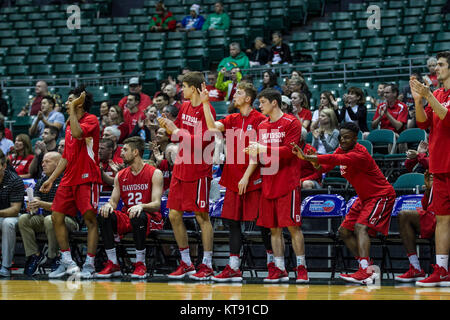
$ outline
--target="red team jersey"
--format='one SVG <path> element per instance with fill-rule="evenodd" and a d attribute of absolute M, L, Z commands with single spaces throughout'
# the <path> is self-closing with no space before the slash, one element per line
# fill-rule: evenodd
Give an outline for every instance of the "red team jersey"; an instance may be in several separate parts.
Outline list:
<path fill-rule="evenodd" d="M 178 115 L 174 123 L 179 129 L 189 133 L 189 137 L 180 135 L 179 139 L 172 137 L 172 141 L 176 142 L 180 142 L 180 148 L 173 169 L 172 176 L 182 181 L 194 181 L 204 177 L 212 178 L 212 164 L 206 163 L 203 156 L 207 147 L 215 140 L 212 134 L 210 141 L 204 141 L 203 136 L 208 129 L 204 115 L 203 108 L 203 104 L 193 107 L 190 101 L 185 101 L 180 108 Z M 214 151 L 214 147 L 208 147 L 208 156 L 212 160 L 212 155 Z M 184 150 L 189 144 L 189 143 L 184 144 L 182 140 L 188 138 L 190 140 L 190 150 Z M 214 119 L 216 115 L 214 108 L 210 104 L 210 109 Z M 185 156 L 190 160 L 190 164 L 183 160 L 186 151 L 190 154 Z M 201 127 L 201 131 L 196 131 Z"/>
<path fill-rule="evenodd" d="M 130 166 L 118 172 L 118 180 L 120 188 L 120 196 L 124 204 L 121 212 L 127 213 L 127 210 L 131 207 L 138 204 L 144 204 L 152 202 L 152 178 L 156 168 L 148 164 L 144 164 L 143 169 L 136 175 L 133 174 Z"/>
<path fill-rule="evenodd" d="M 373 198 L 387 196 L 391 195 L 395 196 L 395 192 L 392 186 L 387 180 L 365 147 L 357 143 L 353 149 L 347 152 L 338 147 L 333 154 L 319 155 L 317 156 L 319 165 L 321 163 L 324 172 L 329 171 L 339 164 L 340 166 L 342 178 L 343 177 L 348 180 L 355 190 L 362 202 L 368 199 Z"/>
<path fill-rule="evenodd" d="M 124 123 L 128 124 L 128 131 L 130 134 L 133 130 L 139 119 L 140 120 L 145 119 L 145 115 L 144 115 L 143 111 L 139 110 L 135 113 L 129 113 L 131 112 L 127 109 L 123 111 Z"/>
<path fill-rule="evenodd" d="M 404 103 L 397 100 L 392 107 L 388 107 L 386 101 L 380 104 L 379 104 L 374 115 L 373 119 L 379 118 L 379 113 L 380 107 L 385 106 L 387 107 L 386 109 L 396 120 L 401 122 L 406 125 L 408 118 L 408 107 Z M 404 126 L 398 131 L 393 127 L 386 115 L 384 115 L 380 122 L 380 129 L 389 129 L 395 132 L 399 133 L 404 130 L 405 126 Z"/>
<path fill-rule="evenodd" d="M 262 157 L 266 167 L 270 167 L 269 161 L 278 163 L 278 170 L 275 174 L 269 175 L 262 175 L 262 194 L 264 198 L 271 199 L 279 198 L 287 194 L 300 185 L 300 177 L 301 161 L 297 156 L 292 153 L 291 142 L 299 143 L 301 134 L 301 125 L 299 120 L 293 116 L 288 114 L 284 114 L 281 118 L 275 122 L 271 122 L 267 119 L 259 124 L 258 131 L 260 143 L 268 147 L 268 151 L 267 156 Z M 278 150 L 278 156 L 273 152 Z"/>
<path fill-rule="evenodd" d="M 88 113 L 85 113 L 79 120 L 79 124 L 82 131 L 82 136 L 79 140 L 72 137 L 70 126 L 70 121 L 67 122 L 65 134 L 65 147 L 62 157 L 67 160 L 67 165 L 65 169 L 63 177 L 60 184 L 62 186 L 73 186 L 88 183 L 102 183 L 99 165 L 98 151 L 99 149 L 99 137 L 100 133 L 99 122 L 96 116 Z"/>
<path fill-rule="evenodd" d="M 260 123 L 268 118 L 256 110 L 252 110 L 245 118 L 241 113 L 229 114 L 226 118 L 219 120 L 224 126 L 227 151 L 227 159 L 224 165 L 222 175 L 219 183 L 223 186 L 235 192 L 239 192 L 238 184 L 245 172 L 249 164 L 249 156 L 242 151 L 249 145 L 250 140 L 257 141 L 257 129 Z M 256 169 L 250 178 L 247 188 L 247 192 L 262 188 L 261 187 L 261 181 L 260 170 Z M 250 137 L 252 133 L 254 137 Z M 234 155 L 233 159 L 230 155 Z"/>

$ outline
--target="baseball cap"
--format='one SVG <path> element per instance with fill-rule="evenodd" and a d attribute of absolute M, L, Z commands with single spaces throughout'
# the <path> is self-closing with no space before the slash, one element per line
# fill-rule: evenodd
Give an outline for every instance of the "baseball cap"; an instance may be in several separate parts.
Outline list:
<path fill-rule="evenodd" d="M 140 83 L 139 78 L 137 77 L 132 77 L 134 78 L 130 78 L 129 85 L 139 85 Z"/>

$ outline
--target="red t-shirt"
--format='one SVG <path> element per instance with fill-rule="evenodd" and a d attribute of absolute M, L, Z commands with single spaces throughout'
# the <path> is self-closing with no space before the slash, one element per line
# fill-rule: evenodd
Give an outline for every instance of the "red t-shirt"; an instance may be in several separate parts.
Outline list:
<path fill-rule="evenodd" d="M 156 168 L 148 164 L 144 164 L 144 166 L 140 172 L 136 175 L 132 173 L 130 166 L 118 172 L 118 180 L 120 188 L 120 196 L 123 202 L 122 212 L 127 213 L 127 210 L 131 207 L 138 204 L 147 204 L 152 202 L 152 178 Z"/>
<path fill-rule="evenodd" d="M 422 129 L 430 129 L 429 138 L 429 168 L 431 173 L 450 173 L 450 159 L 449 155 L 450 141 L 450 89 L 445 91 L 445 88 L 439 88 L 432 93 L 440 103 L 442 105 L 449 110 L 443 120 L 440 120 L 438 116 L 432 110 L 431 106 L 427 106 L 425 110 L 428 119 L 424 122 L 416 122 L 418 127 Z"/>
<path fill-rule="evenodd" d="M 17 174 L 20 175 L 28 174 L 29 172 L 29 167 L 34 157 L 34 155 L 33 154 L 29 154 L 29 155 L 25 157 L 21 156 L 9 155 L 9 158 L 11 162 L 11 164 L 14 168 L 15 169 Z"/>
<path fill-rule="evenodd" d="M 408 117 L 408 107 L 402 102 L 397 99 L 392 107 L 388 107 L 386 101 L 378 105 L 373 119 L 377 119 L 379 117 L 379 113 L 380 107 L 387 105 L 387 112 L 389 112 L 396 120 L 406 124 L 398 131 L 393 127 L 386 115 L 383 116 L 380 123 L 380 129 L 388 129 L 393 131 L 399 133 L 404 130 L 407 123 Z"/>
<path fill-rule="evenodd" d="M 281 118 L 274 122 L 270 122 L 268 118 L 260 124 L 258 128 L 259 142 L 268 147 L 267 155 L 262 155 L 261 160 L 265 170 L 271 168 L 272 173 L 261 171 L 262 179 L 262 195 L 268 199 L 274 199 L 279 198 L 287 194 L 300 185 L 301 167 L 300 159 L 292 153 L 292 142 L 299 144 L 301 133 L 301 125 L 298 119 L 291 115 L 287 114 L 283 114 Z"/>
<path fill-rule="evenodd" d="M 122 146 L 117 146 L 116 150 L 114 151 L 113 158 L 113 162 L 118 163 L 123 163 L 123 160 L 121 156 L 121 152 Z"/>
<path fill-rule="evenodd" d="M 152 105 L 152 100 L 149 96 L 144 93 L 141 92 L 140 95 L 140 102 L 138 105 L 138 109 L 143 112 L 145 111 L 145 110 L 148 106 Z M 125 105 L 127 102 L 127 100 L 128 96 L 124 96 L 119 102 L 118 104 L 125 112 Z"/>
<path fill-rule="evenodd" d="M 235 192 L 239 192 L 238 184 L 245 172 L 249 164 L 249 156 L 242 151 L 248 146 L 250 141 L 257 141 L 258 127 L 261 122 L 268 118 L 254 109 L 245 117 L 240 113 L 231 114 L 223 119 L 219 120 L 224 126 L 227 152 L 227 157 L 219 183 L 223 186 Z M 246 191 L 250 191 L 261 188 L 261 181 L 260 170 L 256 169 L 251 176 Z"/>
<path fill-rule="evenodd" d="M 341 176 L 348 180 L 355 190 L 361 201 L 376 197 L 395 195 L 394 189 L 383 174 L 365 147 L 357 143 L 353 149 L 347 152 L 338 147 L 333 154 L 318 155 L 318 163 L 321 164 L 323 173 L 329 171 L 338 165 L 340 165 Z"/>
<path fill-rule="evenodd" d="M 302 122 L 306 120 L 312 121 L 312 114 L 310 110 L 303 108 L 302 109 L 299 113 L 298 111 L 298 116 Z M 309 131 L 310 124 L 307 129 Z"/>
<path fill-rule="evenodd" d="M 73 186 L 88 183 L 102 183 L 99 165 L 98 151 L 99 149 L 99 135 L 100 131 L 99 126 L 99 122 L 96 116 L 88 113 L 85 113 L 79 120 L 79 124 L 83 133 L 82 134 L 82 138 L 78 139 L 73 138 L 70 129 L 70 122 L 67 122 L 65 134 L 65 146 L 62 157 L 68 161 L 60 185 L 67 186 Z"/>
<path fill-rule="evenodd" d="M 5 128 L 5 137 L 10 140 L 13 141 L 13 136 L 11 130 L 9 128 Z"/>
<path fill-rule="evenodd" d="M 222 101 L 225 99 L 226 93 L 216 88 L 215 86 L 211 85 L 207 85 L 206 87 L 209 93 L 209 101 Z"/>
<path fill-rule="evenodd" d="M 203 103 L 195 107 L 187 100 L 182 105 L 174 123 L 180 130 L 180 134 L 185 134 L 178 137 L 171 136 L 172 141 L 178 143 L 180 148 L 173 168 L 173 176 L 182 181 L 194 181 L 204 177 L 208 177 L 212 178 L 212 156 L 214 152 L 214 134 L 212 133 L 205 137 L 205 132 L 208 130 L 203 110 Z M 210 105 L 210 109 L 214 119 L 216 115 L 214 108 Z M 205 155 L 210 159 L 210 163 L 205 163 Z M 204 151 L 208 147 L 207 153 Z"/>
<path fill-rule="evenodd" d="M 145 119 L 145 117 L 144 113 L 140 110 L 134 113 L 132 113 L 127 109 L 123 112 L 124 121 L 128 126 L 128 131 L 130 134 L 133 130 L 139 119 L 140 120 Z"/>
<path fill-rule="evenodd" d="M 301 160 L 301 182 L 308 180 L 314 180 L 320 183 L 322 179 L 322 174 L 319 170 L 315 169 L 311 162 L 305 160 Z M 303 143 L 303 145 L 299 145 L 299 146 L 303 151 L 306 154 L 312 154 L 317 153 L 317 150 L 309 144 Z"/>
<path fill-rule="evenodd" d="M 114 178 L 116 174 L 115 175 L 115 171 L 113 171 L 109 164 L 109 161 L 100 161 L 100 164 L 101 162 L 103 172 L 110 177 Z M 113 186 L 111 185 L 105 184 L 107 183 L 102 182 L 100 190 L 102 192 L 108 191 L 112 191 L 113 190 Z"/>
<path fill-rule="evenodd" d="M 41 102 L 43 98 L 43 96 L 36 96 L 31 106 L 30 115 L 37 115 L 40 110 L 41 112 Z"/>

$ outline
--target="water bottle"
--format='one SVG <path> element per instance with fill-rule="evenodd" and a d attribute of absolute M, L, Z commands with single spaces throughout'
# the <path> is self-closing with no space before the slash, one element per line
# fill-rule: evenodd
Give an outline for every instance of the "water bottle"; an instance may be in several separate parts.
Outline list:
<path fill-rule="evenodd" d="M 27 195 L 29 203 L 30 202 L 34 200 L 34 192 L 33 188 L 29 187 L 26 190 Z M 30 209 L 29 208 L 30 215 L 34 215 L 36 213 Z"/>

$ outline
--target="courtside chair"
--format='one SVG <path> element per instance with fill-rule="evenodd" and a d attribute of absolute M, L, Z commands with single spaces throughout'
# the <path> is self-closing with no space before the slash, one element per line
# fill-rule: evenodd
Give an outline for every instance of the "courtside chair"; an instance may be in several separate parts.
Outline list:
<path fill-rule="evenodd" d="M 373 146 L 371 142 L 367 140 L 362 140 L 358 139 L 357 142 L 365 147 L 371 156 L 373 155 Z"/>
<path fill-rule="evenodd" d="M 398 190 L 405 189 L 411 192 L 419 192 L 424 184 L 424 175 L 420 173 L 405 173 L 398 177 L 396 181 L 394 182 L 393 186 L 396 191 Z"/>

